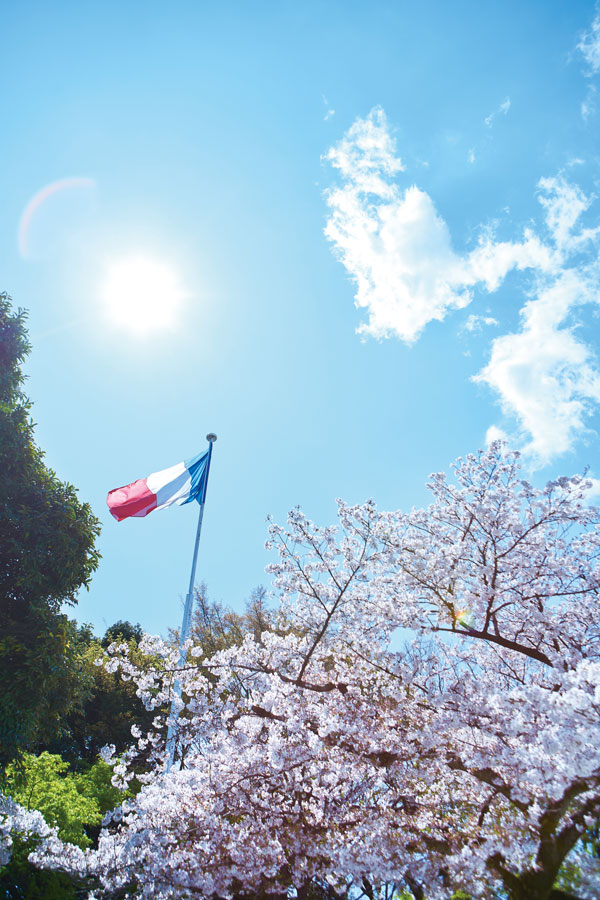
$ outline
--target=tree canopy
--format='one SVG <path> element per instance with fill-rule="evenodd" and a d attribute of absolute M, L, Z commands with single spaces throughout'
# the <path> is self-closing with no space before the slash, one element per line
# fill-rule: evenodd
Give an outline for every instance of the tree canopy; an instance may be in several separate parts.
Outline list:
<path fill-rule="evenodd" d="M 60 729 L 52 739 L 41 742 L 36 749 L 49 751 L 58 754 L 76 770 L 85 770 L 94 763 L 104 745 L 113 743 L 118 753 L 123 752 L 131 742 L 131 728 L 134 723 L 144 728 L 149 726 L 155 714 L 146 710 L 136 693 L 136 685 L 130 680 L 124 682 L 119 673 L 110 673 L 97 662 L 105 656 L 106 649 L 115 641 L 124 641 L 128 644 L 130 656 L 142 667 L 147 660 L 138 651 L 138 644 L 143 634 L 140 626 L 126 621 L 119 621 L 108 628 L 101 639 L 96 638 L 88 626 L 80 626 L 77 630 L 79 668 L 76 694 L 70 708 L 63 716 Z"/>
<path fill-rule="evenodd" d="M 340 503 L 338 527 L 319 528 L 294 509 L 286 527 L 271 526 L 271 543 L 280 559 L 270 567 L 281 602 L 279 626 L 209 652 L 199 643 L 181 670 L 178 649 L 157 638 L 145 638 L 139 647 L 160 664 L 139 668 L 125 642 L 111 647 L 107 669 L 134 679 L 147 706 L 160 712 L 171 699 L 174 677 L 182 683 L 185 714 L 179 718 L 179 750 L 173 770 L 165 773 L 164 736 L 166 716 L 158 714 L 147 733 L 135 728 L 131 750 L 114 761 L 116 779 L 125 786 L 135 775 L 135 759 L 142 749 L 150 766 L 141 790 L 101 833 L 97 849 L 85 851 L 49 841 L 38 859 L 81 875 L 95 871 L 108 897 L 126 886 L 143 897 L 289 896 L 385 896 L 385 884 L 428 900 L 454 896 L 540 900 L 569 896 L 597 896 L 600 880 L 597 856 L 589 848 L 600 813 L 600 512 L 586 503 L 583 478 L 561 478 L 538 490 L 522 478 L 518 457 L 497 445 L 458 462 L 454 484 L 440 474 L 431 477 L 432 505 L 412 512 L 379 512 L 372 502 L 353 507 Z M 398 629 L 414 636 L 399 648 Z"/>
<path fill-rule="evenodd" d="M 75 488 L 59 479 L 44 462 L 44 454 L 34 443 L 34 425 L 30 417 L 31 404 L 23 391 L 23 363 L 30 349 L 26 334 L 24 310 L 13 312 L 10 299 L 5 293 L 0 296 L 0 534 L 0 768 L 17 754 L 56 732 L 62 716 L 72 703 L 80 665 L 75 625 L 60 611 L 63 604 L 75 604 L 78 590 L 88 584 L 99 558 L 94 545 L 100 526 L 89 505 L 78 500 Z"/>
<path fill-rule="evenodd" d="M 282 900 L 295 893 L 300 900 L 451 900 L 481 898 L 536 900 L 597 896 L 600 889 L 600 511 L 586 501 L 589 484 L 582 477 L 560 478 L 538 489 L 522 477 L 518 456 L 497 443 L 456 463 L 454 481 L 439 473 L 431 478 L 432 503 L 425 510 L 379 512 L 372 501 L 352 507 L 340 502 L 338 525 L 321 529 L 296 508 L 285 526 L 270 526 L 270 546 L 279 556 L 270 568 L 280 608 L 267 607 L 265 588 L 256 588 L 242 614 L 210 600 L 203 584 L 197 591 L 191 638 L 182 657 L 176 638 L 151 638 L 130 622 L 116 622 L 100 640 L 60 612 L 63 603 L 72 604 L 99 562 L 94 542 L 100 528 L 89 507 L 45 465 L 35 442 L 21 366 L 29 350 L 22 311 L 13 312 L 7 295 L 0 295 L 0 683 L 0 754 L 4 791 L 0 796 L 0 864 L 0 890 L 10 899 L 73 898 L 89 888 L 95 896 L 217 900 L 226 897 Z M 166 730 L 177 719 L 176 765 L 165 771 Z M 102 826 L 101 815 L 120 803 Z"/>
<path fill-rule="evenodd" d="M 18 765 L 12 763 L 6 770 L 5 789 L 26 816 L 32 810 L 39 812 L 47 825 L 56 828 L 59 838 L 81 847 L 89 847 L 97 836 L 103 815 L 122 801 L 122 795 L 111 783 L 112 772 L 107 764 L 98 760 L 84 772 L 74 773 L 69 771 L 68 765 L 60 756 L 43 752 L 38 756 L 24 754 Z M 29 863 L 28 857 L 39 841 L 39 833 L 34 827 L 29 834 L 25 822 L 21 822 L 23 836 L 19 837 L 19 828 L 15 828 L 11 855 L 7 865 L 0 868 L 0 895 L 8 900 L 74 900 L 82 894 L 82 885 L 62 873 L 38 869 Z"/>

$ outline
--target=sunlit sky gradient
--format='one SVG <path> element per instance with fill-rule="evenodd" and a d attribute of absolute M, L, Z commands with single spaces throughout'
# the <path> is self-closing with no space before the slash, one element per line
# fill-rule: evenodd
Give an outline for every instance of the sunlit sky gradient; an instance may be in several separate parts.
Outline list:
<path fill-rule="evenodd" d="M 101 567 L 74 613 L 100 630 L 122 617 L 163 633 L 180 619 L 180 599 L 186 591 L 196 518 L 193 504 L 116 525 L 104 504 L 107 491 L 202 451 L 207 431 L 217 432 L 198 571 L 214 597 L 238 607 L 264 576 L 267 513 L 279 521 L 297 503 L 319 523 L 333 520 L 336 496 L 355 503 L 371 496 L 385 509 L 425 503 L 427 476 L 501 433 L 524 450 L 536 482 L 586 467 L 599 477 L 598 273 L 600 18 L 590 2 L 345 2 L 8 4 L 0 12 L 3 47 L 0 286 L 28 311 L 33 350 L 27 369 L 39 443 L 50 466 L 76 486 L 103 521 Z M 117 271 L 136 281 L 136 267 L 149 298 L 142 306 L 132 281 L 131 304 L 110 302 L 107 286 Z M 155 302 L 160 273 L 168 310 Z"/>

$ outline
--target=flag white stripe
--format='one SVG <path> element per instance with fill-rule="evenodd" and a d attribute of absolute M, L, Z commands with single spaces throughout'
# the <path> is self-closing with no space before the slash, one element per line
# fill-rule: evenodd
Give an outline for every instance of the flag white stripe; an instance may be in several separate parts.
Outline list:
<path fill-rule="evenodd" d="M 189 471 L 182 462 L 169 468 L 153 474 L 147 477 L 146 482 L 150 491 L 156 495 L 157 501 L 156 509 L 162 509 L 174 503 L 183 501 L 190 495 L 191 487 L 191 477 Z"/>

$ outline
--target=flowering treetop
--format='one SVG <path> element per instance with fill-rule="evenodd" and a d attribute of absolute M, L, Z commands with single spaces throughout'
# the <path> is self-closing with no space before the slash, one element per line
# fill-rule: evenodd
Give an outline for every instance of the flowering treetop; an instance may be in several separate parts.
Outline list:
<path fill-rule="evenodd" d="M 47 847 L 37 858 L 95 878 L 107 894 L 125 890 L 146 897 L 236 897 L 259 893 L 284 897 L 292 889 L 304 897 L 317 882 L 331 897 L 363 890 L 371 898 L 383 882 L 408 887 L 416 898 L 448 898 L 460 887 L 474 897 L 549 898 L 565 859 L 575 867 L 576 896 L 597 896 L 600 879 L 580 840 L 600 815 L 599 512 L 585 504 L 586 481 L 580 477 L 560 479 L 539 490 L 522 479 L 517 456 L 497 445 L 457 462 L 453 484 L 440 474 L 431 478 L 432 503 L 427 509 L 385 513 L 370 502 L 352 507 L 340 502 L 337 527 L 319 528 L 294 509 L 285 528 L 271 525 L 269 544 L 279 555 L 270 569 L 281 606 L 276 628 L 205 658 L 191 644 L 186 666 L 178 669 L 179 650 L 153 637 L 142 645 L 155 662 L 142 670 L 129 659 L 126 645 L 113 645 L 106 667 L 136 681 L 138 693 L 157 714 L 150 734 L 135 730 L 131 750 L 115 763 L 115 778 L 127 784 L 137 771 L 143 789 L 107 821 L 95 852 Z M 164 772 L 165 732 L 175 676 L 183 684 L 177 765 Z"/>

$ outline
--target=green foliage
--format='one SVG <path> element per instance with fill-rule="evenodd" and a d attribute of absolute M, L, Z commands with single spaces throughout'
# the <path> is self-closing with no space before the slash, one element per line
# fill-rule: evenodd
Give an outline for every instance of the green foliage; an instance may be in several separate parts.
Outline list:
<path fill-rule="evenodd" d="M 6 774 L 6 792 L 24 808 L 40 810 L 47 823 L 57 827 L 61 839 L 84 848 L 90 846 L 91 842 L 85 831 L 85 825 L 99 825 L 102 817 L 100 805 L 94 795 L 94 782 L 88 783 L 86 793 L 80 791 L 81 779 L 86 780 L 86 776 L 68 775 L 68 764 L 62 760 L 60 756 L 45 752 L 36 757 L 26 753 L 18 765 L 9 765 Z"/>
<path fill-rule="evenodd" d="M 128 621 L 119 620 L 107 629 L 104 636 L 101 641 L 102 647 L 106 649 L 112 642 L 121 642 L 134 643 L 137 647 L 143 636 L 143 629 L 139 623 L 133 624 Z"/>
<path fill-rule="evenodd" d="M 596 820 L 592 826 L 587 827 L 582 839 L 585 850 L 597 859 L 600 858 L 600 820 Z"/>
<path fill-rule="evenodd" d="M 126 795 L 112 784 L 112 767 L 99 758 L 86 772 L 73 775 L 73 779 L 80 794 L 88 798 L 96 804 L 102 816 L 122 803 Z"/>
<path fill-rule="evenodd" d="M 99 523 L 88 504 L 81 504 L 73 487 L 61 481 L 43 462 L 43 454 L 34 443 L 29 401 L 22 391 L 24 377 L 20 368 L 30 349 L 26 334 L 24 311 L 13 313 L 7 294 L 0 295 L 0 514 L 0 769 L 24 750 L 32 749 L 37 742 L 55 734 L 65 713 L 73 703 L 80 666 L 79 645 L 76 626 L 60 611 L 62 603 L 75 603 L 77 591 L 88 584 L 99 558 L 93 544 L 99 532 Z"/>
<path fill-rule="evenodd" d="M 70 877 L 62 873 L 54 871 L 37 869 L 28 862 L 28 856 L 35 846 L 35 839 L 23 840 L 18 838 L 14 841 L 12 857 L 8 865 L 0 868 L 0 896 L 6 900 L 77 900 L 78 894 L 77 887 Z"/>
<path fill-rule="evenodd" d="M 201 645 L 204 656 L 209 657 L 221 650 L 241 644 L 247 634 L 252 634 L 255 640 L 260 641 L 262 632 L 275 630 L 274 612 L 266 606 L 266 590 L 261 586 L 254 589 L 246 603 L 245 613 L 237 613 L 217 601 L 210 601 L 206 584 L 202 582 L 195 590 L 195 609 L 193 614 L 190 635 L 195 645 Z M 172 639 L 178 639 L 178 632 L 171 631 Z"/>
<path fill-rule="evenodd" d="M 125 795 L 111 784 L 112 769 L 99 759 L 85 772 L 71 773 L 67 763 L 59 756 L 45 752 L 37 756 L 24 754 L 19 763 L 10 765 L 6 773 L 6 792 L 25 808 L 39 810 L 49 824 L 56 826 L 62 839 L 84 848 L 92 844 L 98 833 L 100 823 L 104 813 L 120 804 Z M 36 838 L 21 839 L 17 837 L 14 841 L 13 854 L 8 865 L 0 869 L 0 896 L 12 900 L 74 900 L 78 895 L 78 886 L 67 876 L 58 872 L 38 870 L 28 862 L 28 854 L 34 849 Z"/>
<path fill-rule="evenodd" d="M 138 642 L 142 632 L 140 626 L 125 622 L 119 622 L 109 628 L 100 642 L 86 628 L 80 629 L 80 638 L 82 642 L 79 690 L 78 698 L 65 718 L 63 731 L 52 741 L 45 745 L 45 749 L 58 753 L 74 767 L 86 769 L 96 758 L 104 745 L 113 743 L 118 754 L 124 751 L 132 742 L 131 728 L 135 723 L 144 730 L 149 730 L 156 711 L 147 711 L 136 694 L 136 688 L 132 681 L 124 681 L 119 673 L 109 673 L 104 667 L 96 665 L 96 661 L 105 655 L 105 648 L 114 640 L 124 639 L 129 645 L 131 658 L 141 665 L 149 663 L 138 650 Z"/>

